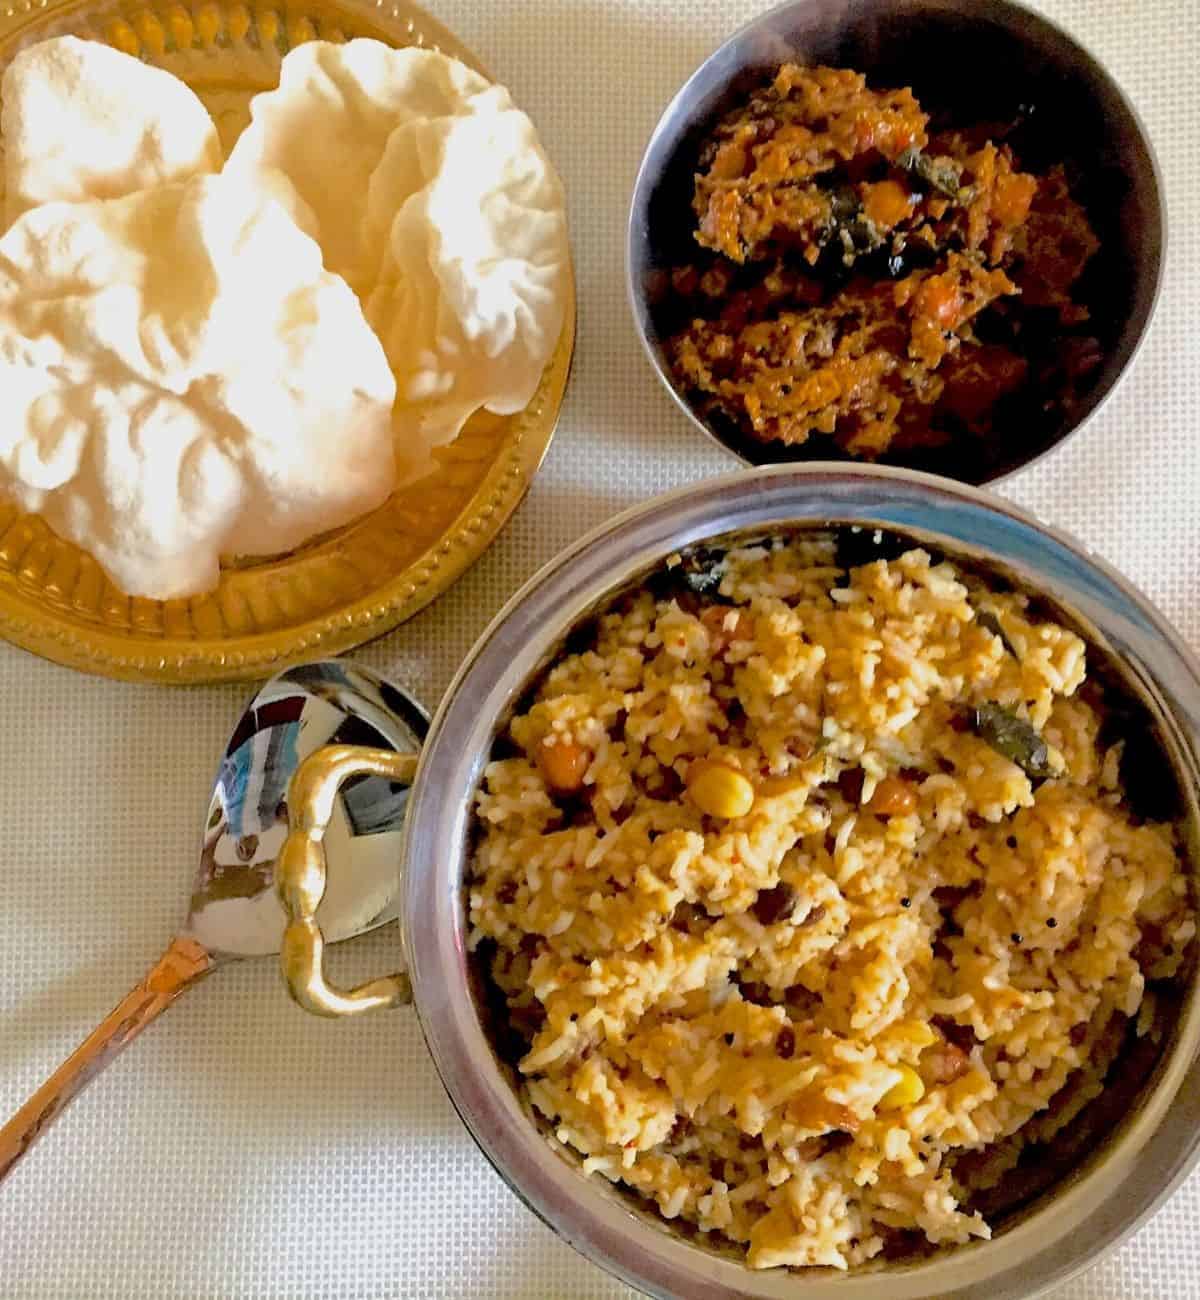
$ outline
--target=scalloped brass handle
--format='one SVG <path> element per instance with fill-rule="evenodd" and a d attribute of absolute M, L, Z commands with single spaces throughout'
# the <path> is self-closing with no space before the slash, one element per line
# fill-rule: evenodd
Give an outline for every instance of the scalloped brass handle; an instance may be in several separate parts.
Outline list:
<path fill-rule="evenodd" d="M 275 863 L 276 892 L 289 919 L 280 954 L 281 969 L 291 997 L 306 1011 L 329 1018 L 347 1017 L 409 1003 L 413 997 L 408 976 L 401 972 L 378 978 L 351 990 L 339 990 L 326 981 L 323 966 L 324 938 L 315 916 L 325 892 L 327 871 L 324 837 L 332 819 L 339 787 L 350 777 L 367 773 L 410 784 L 417 766 L 417 755 L 359 746 L 331 745 L 314 751 L 301 762 L 290 783 L 288 797 L 289 834 Z"/>

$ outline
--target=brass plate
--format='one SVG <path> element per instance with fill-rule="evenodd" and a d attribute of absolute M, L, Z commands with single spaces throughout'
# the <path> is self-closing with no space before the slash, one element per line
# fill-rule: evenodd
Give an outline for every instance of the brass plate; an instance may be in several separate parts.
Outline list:
<path fill-rule="evenodd" d="M 34 653 L 69 667 L 123 680 L 192 683 L 262 677 L 305 659 L 342 652 L 395 628 L 451 585 L 486 549 L 520 502 L 545 454 L 557 423 L 573 352 L 576 310 L 571 282 L 562 334 L 531 405 L 514 417 L 497 417 L 484 412 L 471 420 L 454 443 L 436 453 L 438 468 L 419 482 L 401 490 L 375 513 L 282 557 L 223 567 L 218 589 L 198 598 L 162 602 L 126 596 L 111 584 L 91 557 L 57 537 L 41 519 L 0 503 L 0 635 Z M 477 58 L 423 10 L 397 0 L 240 4 L 206 2 L 191 4 L 22 1 L 0 10 L 0 71 L 25 44 L 63 33 L 99 39 L 168 69 L 190 84 L 212 112 L 227 148 L 246 123 L 250 97 L 277 84 L 280 59 L 293 46 L 315 38 L 341 41 L 364 35 L 396 45 L 436 47 L 483 72 Z"/>

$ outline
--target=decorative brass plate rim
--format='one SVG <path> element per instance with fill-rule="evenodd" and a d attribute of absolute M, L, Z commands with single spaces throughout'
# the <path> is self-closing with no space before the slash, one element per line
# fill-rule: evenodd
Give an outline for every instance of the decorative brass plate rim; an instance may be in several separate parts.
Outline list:
<path fill-rule="evenodd" d="M 392 631 L 450 587 L 488 548 L 527 493 L 556 429 L 573 356 L 576 326 L 574 273 L 570 273 L 562 332 L 533 399 L 525 410 L 505 420 L 497 452 L 464 506 L 424 552 L 354 597 L 291 625 L 267 631 L 184 637 L 136 627 L 138 606 L 160 610 L 159 602 L 132 601 L 131 627 L 113 627 L 71 612 L 58 592 L 19 572 L 18 555 L 0 567 L 0 635 L 22 649 L 66 667 L 119 680 L 165 684 L 197 684 L 262 677 L 309 658 L 339 654 Z M 482 71 L 480 61 L 436 20 L 414 5 L 340 0 L 329 9 L 379 32 L 395 44 L 432 45 Z M 8 50 L 33 25 L 53 35 L 66 20 L 71 31 L 88 22 L 98 35 L 137 5 L 45 0 L 23 0 L 0 10 L 0 44 Z M 21 541 L 22 531 L 50 531 L 31 516 L 20 516 L 0 527 L 0 552 L 13 537 L 22 552 L 37 538 Z M 286 575 L 288 559 L 269 566 L 273 575 Z M 293 5 L 280 3 L 277 10 L 290 15 Z"/>

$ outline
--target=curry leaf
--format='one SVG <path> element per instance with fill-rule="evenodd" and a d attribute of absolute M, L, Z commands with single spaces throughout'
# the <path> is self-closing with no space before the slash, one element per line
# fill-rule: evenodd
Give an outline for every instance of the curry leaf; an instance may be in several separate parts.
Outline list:
<path fill-rule="evenodd" d="M 1020 657 L 1013 645 L 1006 635 L 997 616 L 993 611 L 985 609 L 976 611 L 975 621 L 978 625 L 999 638 L 1007 652 L 1019 661 Z"/>
<path fill-rule="evenodd" d="M 898 166 L 914 175 L 947 197 L 954 198 L 958 196 L 960 188 L 960 173 L 951 159 L 932 157 L 916 149 L 908 148 L 896 160 Z"/>
<path fill-rule="evenodd" d="M 1042 779 L 1056 775 L 1049 763 L 1049 751 L 1047 743 L 1033 726 L 998 704 L 985 703 L 972 708 L 970 718 L 973 731 L 1000 754 L 1017 765 L 1031 778 Z"/>

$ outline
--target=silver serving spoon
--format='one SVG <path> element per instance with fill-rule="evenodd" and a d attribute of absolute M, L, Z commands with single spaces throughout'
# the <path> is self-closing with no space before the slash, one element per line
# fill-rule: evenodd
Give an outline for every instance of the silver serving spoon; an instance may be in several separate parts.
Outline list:
<path fill-rule="evenodd" d="M 0 1181 L 5 1177 L 59 1114 L 108 1063 L 182 993 L 230 960 L 279 953 L 288 918 L 275 892 L 274 863 L 288 832 L 287 791 L 300 761 L 323 746 L 346 744 L 411 755 L 418 751 L 428 729 L 428 716 L 408 694 L 360 666 L 332 659 L 290 669 L 271 679 L 249 703 L 222 756 L 203 832 L 200 861 L 185 923 L 152 969 L 0 1130 Z M 325 852 L 336 862 L 320 908 L 321 929 L 331 942 L 351 938 L 395 918 L 398 899 L 400 833 L 408 800 L 408 785 L 369 774 L 343 784 L 323 834 Z"/>

